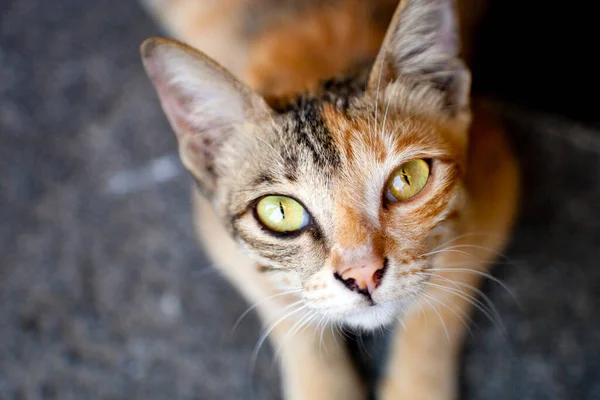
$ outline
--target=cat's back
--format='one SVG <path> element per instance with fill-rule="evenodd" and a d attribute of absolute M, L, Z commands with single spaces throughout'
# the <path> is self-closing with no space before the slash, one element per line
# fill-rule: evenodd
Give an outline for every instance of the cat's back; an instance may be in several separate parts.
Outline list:
<path fill-rule="evenodd" d="M 398 0 L 156 0 L 142 0 L 156 18 L 171 35 L 203 51 L 236 74 L 253 88 L 267 95 L 282 95 L 314 88 L 319 80 L 333 76 L 373 59 L 378 51 Z"/>
<path fill-rule="evenodd" d="M 314 89 L 317 82 L 322 79 L 329 78 L 367 62 L 371 62 L 377 54 L 396 5 L 398 1 L 368 0 L 289 0 L 279 3 L 275 0 L 256 0 L 256 7 L 247 7 L 253 11 L 246 14 L 249 40 L 249 63 L 245 78 L 253 86 L 263 93 L 279 95 L 304 89 Z M 265 11 L 272 6 L 271 12 Z"/>

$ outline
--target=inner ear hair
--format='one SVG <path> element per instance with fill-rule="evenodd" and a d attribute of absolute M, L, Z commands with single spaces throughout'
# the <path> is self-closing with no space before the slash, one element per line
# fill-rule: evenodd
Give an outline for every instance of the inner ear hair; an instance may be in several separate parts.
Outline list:
<path fill-rule="evenodd" d="M 177 41 L 160 38 L 150 38 L 141 45 L 142 60 L 149 77 L 156 89 L 163 109 L 178 139 L 181 159 L 186 168 L 191 172 L 199 183 L 208 192 L 214 191 L 219 177 L 227 168 L 222 166 L 225 144 L 231 143 L 233 138 L 246 134 L 249 126 L 255 126 L 263 122 L 271 111 L 263 99 L 208 56 L 203 53 Z"/>
<path fill-rule="evenodd" d="M 454 112 L 469 107 L 470 71 L 459 57 L 460 47 L 456 6 L 454 0 L 402 0 L 395 13 L 369 77 L 368 90 L 375 90 L 403 78 L 411 80 L 418 84 L 428 85 L 433 89 L 439 91 L 444 97 L 445 108 Z"/>

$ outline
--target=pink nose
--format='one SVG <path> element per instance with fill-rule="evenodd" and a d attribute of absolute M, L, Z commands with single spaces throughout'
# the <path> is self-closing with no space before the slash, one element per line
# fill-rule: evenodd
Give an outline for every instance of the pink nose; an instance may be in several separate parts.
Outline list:
<path fill-rule="evenodd" d="M 379 260 L 374 260 L 359 266 L 343 269 L 338 275 L 341 281 L 351 290 L 365 293 L 366 291 L 370 295 L 381 283 L 385 270 L 384 262 Z"/>

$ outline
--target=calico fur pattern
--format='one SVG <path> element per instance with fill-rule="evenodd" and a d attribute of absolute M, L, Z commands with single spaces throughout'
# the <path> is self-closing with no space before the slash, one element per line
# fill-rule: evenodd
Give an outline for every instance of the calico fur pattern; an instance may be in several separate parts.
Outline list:
<path fill-rule="evenodd" d="M 192 46 L 165 39 L 149 39 L 142 47 L 142 59 L 178 139 L 181 158 L 201 189 L 194 191 L 195 223 L 203 245 L 225 275 L 256 308 L 280 357 L 285 399 L 366 399 L 365 386 L 340 343 L 342 325 L 363 329 L 396 326 L 385 375 L 376 392 L 380 399 L 457 399 L 457 361 L 466 323 L 480 280 L 507 240 L 515 213 L 518 188 L 518 168 L 503 133 L 483 106 L 470 102 L 470 74 L 460 58 L 455 4 L 450 0 L 405 0 L 395 9 L 397 1 L 285 1 L 274 15 L 260 16 L 269 1 L 147 0 L 149 8 L 176 36 Z M 277 194 L 294 198 L 309 212 L 310 222 L 301 231 L 285 234 L 274 233 L 258 222 L 256 204 L 264 196 Z M 426 159 L 431 172 L 424 189 L 406 202 L 389 203 L 383 194 L 390 175 L 402 164 L 413 159 Z M 371 293 L 351 291 L 340 282 L 338 273 L 365 263 L 380 264 L 381 283 Z"/>

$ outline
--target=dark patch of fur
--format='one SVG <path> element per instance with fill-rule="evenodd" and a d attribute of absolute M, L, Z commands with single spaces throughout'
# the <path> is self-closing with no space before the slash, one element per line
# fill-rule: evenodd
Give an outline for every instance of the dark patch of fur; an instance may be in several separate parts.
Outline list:
<path fill-rule="evenodd" d="M 316 243 L 321 243 L 326 250 L 329 251 L 328 246 L 329 248 L 329 244 L 321 228 L 317 226 L 315 226 L 315 227 L 309 230 L 309 232 L 313 238 Z"/>
<path fill-rule="evenodd" d="M 295 169 L 291 168 L 287 168 L 284 174 L 285 179 L 289 181 L 294 183 L 297 182 L 298 178 L 296 174 L 296 173 Z"/>
<path fill-rule="evenodd" d="M 276 180 L 274 177 L 266 172 L 264 172 L 258 176 L 252 183 L 253 186 L 258 186 L 264 184 L 273 184 Z"/>
<path fill-rule="evenodd" d="M 363 61 L 356 67 L 361 69 L 350 76 L 338 77 L 327 80 L 323 82 L 319 91 L 318 95 L 322 101 L 325 101 L 331 104 L 339 111 L 347 113 L 349 107 L 352 99 L 364 93 L 366 87 L 368 75 L 368 69 L 363 67 L 363 65 L 368 63 L 367 61 Z"/>
<path fill-rule="evenodd" d="M 361 96 L 365 91 L 372 62 L 372 60 L 366 59 L 360 61 L 351 69 L 344 74 L 322 81 L 317 90 L 313 93 L 303 93 L 295 96 L 283 97 L 270 97 L 266 99 L 268 104 L 277 112 L 282 114 L 308 106 L 321 108 L 319 103 L 325 102 L 331 104 L 340 112 L 347 112 L 353 98 Z"/>
<path fill-rule="evenodd" d="M 286 270 L 282 268 L 278 268 L 271 266 L 262 264 L 258 264 L 257 263 L 256 268 L 259 273 L 263 273 L 280 271 L 284 271 Z"/>
<path fill-rule="evenodd" d="M 284 174 L 285 178 L 292 182 L 297 182 L 298 178 L 298 165 L 299 163 L 298 156 L 290 151 L 283 155 L 285 162 L 285 169 Z"/>
<path fill-rule="evenodd" d="M 378 25 L 387 28 L 390 24 L 393 15 L 395 10 L 398 5 L 399 1 L 392 1 L 388 0 L 386 1 L 378 0 L 372 2 L 373 4 L 371 9 L 371 13 L 370 18 Z"/>
<path fill-rule="evenodd" d="M 266 99 L 270 106 L 278 113 L 285 116 L 286 124 L 285 129 L 295 139 L 297 144 L 307 149 L 311 155 L 316 166 L 329 172 L 339 166 L 339 155 L 333 144 L 333 139 L 324 122 L 321 113 L 324 103 L 332 104 L 339 112 L 347 114 L 354 98 L 363 94 L 366 87 L 369 69 L 365 67 L 367 63 L 366 60 L 356 67 L 353 72 L 347 75 L 330 79 L 323 81 L 318 89 L 313 93 L 303 93 L 294 97 L 283 97 Z M 288 164 L 285 176 L 288 180 L 293 181 L 297 180 L 296 173 L 298 160 L 296 156 L 283 154 Z"/>
<path fill-rule="evenodd" d="M 321 116 L 321 105 L 316 99 L 308 97 L 300 97 L 298 102 L 295 107 L 287 111 L 293 122 L 289 125 L 289 131 L 293 132 L 297 144 L 302 146 L 309 151 L 316 165 L 322 169 L 329 169 L 338 167 L 340 162 L 339 155 L 333 144 L 333 139 Z"/>
<path fill-rule="evenodd" d="M 289 244 L 283 245 L 266 242 L 257 238 L 240 235 L 239 238 L 243 240 L 259 254 L 263 257 L 283 264 L 293 262 L 299 258 L 301 248 L 293 246 Z"/>

